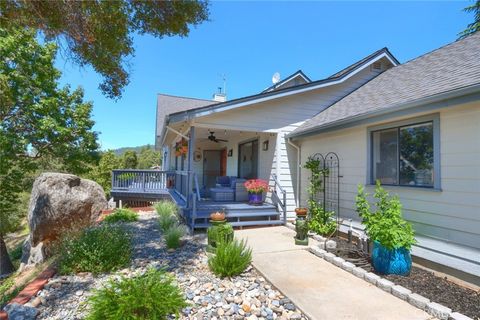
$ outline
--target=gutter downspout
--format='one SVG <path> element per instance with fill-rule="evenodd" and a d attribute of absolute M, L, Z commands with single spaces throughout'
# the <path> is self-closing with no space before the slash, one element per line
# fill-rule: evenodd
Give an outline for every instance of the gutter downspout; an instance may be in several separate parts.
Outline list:
<path fill-rule="evenodd" d="M 301 171 L 301 151 L 300 146 L 297 145 L 292 142 L 292 138 L 287 138 L 287 143 L 297 150 L 297 159 L 296 178 L 296 184 L 297 182 L 296 189 L 296 195 L 297 193 L 296 202 L 296 206 L 299 207 L 301 202 L 300 199 L 300 189 L 301 175 L 300 177 Z"/>

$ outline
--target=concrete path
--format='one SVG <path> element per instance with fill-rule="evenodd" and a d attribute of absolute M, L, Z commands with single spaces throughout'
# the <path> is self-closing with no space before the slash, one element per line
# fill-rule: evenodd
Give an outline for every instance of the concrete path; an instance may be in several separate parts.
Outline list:
<path fill-rule="evenodd" d="M 308 252 L 305 247 L 294 245 L 293 237 L 295 232 L 285 227 L 271 227 L 267 228 L 239 230 L 235 232 L 237 239 L 247 239 L 248 243 L 253 249 L 253 264 L 267 279 L 290 299 L 311 319 L 320 319 L 324 320 L 335 319 L 401 320 L 433 319 L 430 315 L 393 296 L 345 271 Z"/>

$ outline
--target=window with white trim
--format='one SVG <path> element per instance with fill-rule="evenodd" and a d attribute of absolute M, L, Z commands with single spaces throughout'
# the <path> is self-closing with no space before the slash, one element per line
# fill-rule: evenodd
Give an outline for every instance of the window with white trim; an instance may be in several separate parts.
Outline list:
<path fill-rule="evenodd" d="M 394 124 L 377 128 L 369 129 L 370 134 L 371 158 L 370 164 L 371 184 L 378 180 L 384 185 L 393 185 L 432 188 L 439 188 L 439 181 L 435 180 L 439 170 L 438 129 L 438 117 L 433 117 L 427 118 L 423 117 L 414 121 L 402 121 L 396 125 Z"/>

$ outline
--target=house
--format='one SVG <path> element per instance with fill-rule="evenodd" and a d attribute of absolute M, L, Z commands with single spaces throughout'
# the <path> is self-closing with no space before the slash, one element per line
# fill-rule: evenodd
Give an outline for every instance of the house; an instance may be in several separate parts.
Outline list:
<path fill-rule="evenodd" d="M 192 227 L 206 227 L 211 209 L 225 209 L 237 226 L 278 224 L 294 218 L 294 208 L 306 205 L 309 174 L 303 167 L 308 157 L 318 154 L 335 156 L 335 179 L 332 183 L 333 197 L 322 201 L 326 204 L 335 201 L 341 231 L 351 226 L 360 234 L 363 230 L 354 206 L 357 184 L 365 184 L 370 192 L 375 180 L 380 180 L 387 190 L 399 196 L 404 208 L 404 216 L 413 223 L 418 241 L 413 250 L 416 259 L 470 281 L 479 282 L 480 276 L 480 32 L 402 64 L 384 47 L 325 79 L 313 81 L 300 70 L 257 94 L 228 101 L 222 92 L 215 95 L 213 101 L 159 94 L 157 100 L 156 148 L 163 153 L 163 171 L 142 173 L 126 181 L 124 172 L 114 172 L 112 195 L 118 197 L 135 194 L 131 186 L 141 185 L 141 196 L 155 200 L 167 194 L 179 204 Z M 260 178 L 270 181 L 271 191 L 266 196 L 265 205 L 254 209 L 237 201 L 221 203 L 211 200 L 210 189 L 216 186 L 218 176 L 233 176 L 239 178 Z"/>
<path fill-rule="evenodd" d="M 360 87 L 386 70 L 399 64 L 387 48 L 383 48 L 325 79 L 312 81 L 302 71 L 298 71 L 281 81 L 257 94 L 233 100 L 227 101 L 222 93 L 216 94 L 213 101 L 203 100 L 159 94 L 157 98 L 157 115 L 156 148 L 163 151 L 163 170 L 175 173 L 175 192 L 173 196 L 187 209 L 183 212 L 191 212 L 195 204 L 191 201 L 206 204 L 201 200 L 209 197 L 209 190 L 216 185 L 216 177 L 221 176 L 233 176 L 246 179 L 258 178 L 270 181 L 272 192 L 268 193 L 266 199 L 270 216 L 264 216 L 264 224 L 281 223 L 288 218 L 293 219 L 297 202 L 295 191 L 299 186 L 297 182 L 298 153 L 293 145 L 289 145 L 285 137 L 316 114 Z M 192 222 L 197 227 L 205 226 L 207 215 L 211 207 L 202 212 L 196 207 Z M 233 209 L 226 204 L 216 205 L 226 208 L 230 216 L 234 215 Z M 249 223 L 245 221 L 237 225 L 259 224 L 261 219 Z"/>
<path fill-rule="evenodd" d="M 414 226 L 418 243 L 413 249 L 413 255 L 440 265 L 441 270 L 456 273 L 461 277 L 473 281 L 472 276 L 480 277 L 480 32 L 467 38 L 448 45 L 387 70 L 303 124 L 286 137 L 300 148 L 302 161 L 314 153 L 336 152 L 340 159 L 340 215 L 347 220 L 352 218 L 354 227 L 361 229 L 358 216 L 354 210 L 357 184 L 366 184 L 371 194 L 375 180 L 379 179 L 390 193 L 398 195 L 403 205 L 404 215 Z M 307 198 L 305 191 L 308 180 L 307 172 L 302 171 L 300 202 Z"/>

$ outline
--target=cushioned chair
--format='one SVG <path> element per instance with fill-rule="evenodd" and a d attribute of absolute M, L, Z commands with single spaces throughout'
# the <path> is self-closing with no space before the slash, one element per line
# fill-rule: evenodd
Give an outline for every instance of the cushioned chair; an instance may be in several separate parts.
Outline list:
<path fill-rule="evenodd" d="M 225 176 L 221 176 L 216 178 L 216 187 L 210 189 L 210 194 L 213 201 L 223 202 L 234 201 L 247 201 L 248 195 L 244 186 L 245 179 L 241 179 L 236 177 Z"/>

